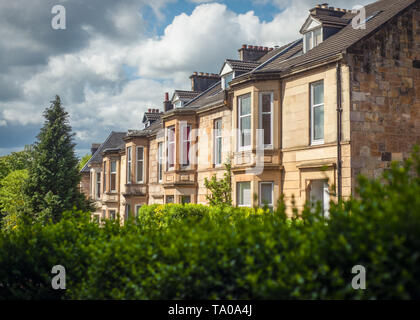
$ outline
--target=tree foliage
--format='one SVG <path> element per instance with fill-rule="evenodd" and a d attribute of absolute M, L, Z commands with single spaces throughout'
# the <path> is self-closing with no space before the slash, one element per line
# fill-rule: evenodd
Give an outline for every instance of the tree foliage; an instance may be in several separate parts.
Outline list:
<path fill-rule="evenodd" d="M 0 181 L 0 212 L 1 226 L 3 230 L 11 230 L 17 227 L 19 221 L 22 213 L 25 209 L 25 204 L 24 187 L 28 177 L 28 173 L 26 169 L 22 170 L 16 170 L 9 173 L 5 178 Z"/>
<path fill-rule="evenodd" d="M 50 107 L 47 108 L 44 113 L 45 120 L 44 125 L 41 129 L 34 147 L 33 160 L 29 169 L 29 176 L 27 185 L 25 191 L 29 200 L 29 206 L 36 219 L 45 222 L 50 221 L 55 222 L 59 221 L 64 211 L 75 208 L 83 210 L 90 210 L 92 209 L 90 204 L 79 190 L 80 175 L 78 167 L 78 160 L 75 155 L 74 150 L 73 134 L 69 123 L 68 114 L 61 105 L 60 97 L 56 96 Z"/>
<path fill-rule="evenodd" d="M 92 155 L 90 154 L 85 154 L 80 160 L 78 166 L 79 171 L 81 171 L 88 161 L 91 159 Z"/>
<path fill-rule="evenodd" d="M 218 180 L 216 176 L 217 175 L 213 175 L 210 180 L 205 178 L 204 184 L 208 192 L 206 198 L 211 206 L 216 206 L 223 205 L 232 206 L 232 196 L 231 173 L 231 163 L 229 159 L 224 165 L 225 167 L 224 177 L 222 179 Z"/>
<path fill-rule="evenodd" d="M 32 155 L 33 149 L 31 145 L 27 145 L 23 151 L 16 152 L 12 152 L 11 154 L 4 156 L 0 157 L 0 181 L 4 178 L 11 172 L 17 170 L 21 170 L 28 169 L 32 160 Z"/>
<path fill-rule="evenodd" d="M 284 203 L 280 203 L 273 212 L 259 208 L 237 208 L 226 206 L 209 207 L 191 204 L 175 204 L 143 206 L 136 220 L 123 226 L 117 221 L 108 221 L 102 225 L 94 224 L 87 213 L 69 212 L 56 224 L 33 224 L 9 233 L 0 234 L 0 298 L 9 299 L 216 299 L 420 299 L 420 158 L 417 152 L 413 158 L 401 164 L 393 163 L 389 170 L 378 180 L 359 179 L 358 198 L 330 205 L 330 218 L 325 218 L 320 207 L 314 209 L 309 206 L 292 216 L 287 215 Z M 50 269 L 57 264 L 66 266 L 66 291 L 52 290 Z M 362 265 L 366 270 L 366 290 L 355 290 L 352 286 L 352 267 Z"/>

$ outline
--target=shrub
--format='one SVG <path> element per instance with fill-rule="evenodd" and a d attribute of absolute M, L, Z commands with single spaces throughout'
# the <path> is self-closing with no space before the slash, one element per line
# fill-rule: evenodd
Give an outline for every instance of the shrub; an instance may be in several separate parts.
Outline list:
<path fill-rule="evenodd" d="M 330 219 L 326 220 L 320 211 L 307 207 L 297 216 L 286 218 L 284 202 L 280 202 L 277 210 L 272 212 L 259 208 L 210 207 L 199 205 L 159 205 L 143 206 L 137 220 L 122 226 L 117 222 L 107 222 L 103 227 L 89 221 L 89 217 L 79 212 L 76 217 L 69 212 L 59 223 L 44 226 L 32 225 L 0 236 L 0 298 L 37 299 L 50 298 L 73 299 L 399 299 L 420 298 L 420 190 L 419 185 L 420 159 L 416 154 L 403 165 L 395 165 L 379 180 L 359 179 L 358 198 L 331 205 Z M 50 290 L 52 265 L 65 265 L 67 273 L 67 290 L 61 293 Z M 354 290 L 351 285 L 353 275 L 351 271 L 354 265 L 363 265 L 366 269 L 366 290 Z"/>

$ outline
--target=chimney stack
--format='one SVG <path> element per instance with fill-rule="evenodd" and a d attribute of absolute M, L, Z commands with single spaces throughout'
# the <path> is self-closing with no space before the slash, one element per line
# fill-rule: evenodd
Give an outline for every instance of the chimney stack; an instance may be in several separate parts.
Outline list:
<path fill-rule="evenodd" d="M 200 72 L 199 73 L 195 72 L 189 77 L 191 80 L 191 91 L 202 92 L 206 90 L 213 85 L 219 81 L 219 76 L 218 74 L 210 73 L 212 74 Z"/>
<path fill-rule="evenodd" d="M 163 104 L 164 106 L 164 112 L 166 112 L 172 109 L 173 109 L 173 105 L 172 104 L 170 100 L 169 102 L 169 94 L 167 91 L 165 94 L 165 99 Z"/>
<path fill-rule="evenodd" d="M 324 4 L 319 4 L 317 5 L 313 8 L 310 11 L 311 14 L 316 16 L 317 15 L 325 15 L 330 16 L 341 17 L 348 11 L 345 9 L 336 8 L 334 7 L 328 5 L 330 4 L 326 3 L 322 3 Z"/>
<path fill-rule="evenodd" d="M 238 50 L 239 54 L 239 59 L 242 61 L 256 61 L 266 54 L 267 53 L 273 49 L 271 48 L 260 46 L 256 46 L 243 44 L 241 49 Z"/>
<path fill-rule="evenodd" d="M 91 148 L 91 155 L 92 155 L 97 151 L 101 144 L 99 143 L 92 143 Z"/>

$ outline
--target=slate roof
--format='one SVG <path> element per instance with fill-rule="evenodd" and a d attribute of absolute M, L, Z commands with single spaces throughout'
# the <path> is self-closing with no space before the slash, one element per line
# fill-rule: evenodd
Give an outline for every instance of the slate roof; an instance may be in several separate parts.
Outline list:
<path fill-rule="evenodd" d="M 246 61 L 230 59 L 226 59 L 225 61 L 234 71 L 239 72 L 247 72 L 252 70 L 260 64 L 259 62 L 253 61 Z"/>
<path fill-rule="evenodd" d="M 81 171 L 83 173 L 89 172 L 89 164 L 95 164 L 102 163 L 103 156 L 102 158 L 103 151 L 104 152 L 109 151 L 114 149 L 118 149 L 124 148 L 125 142 L 123 141 L 123 137 L 126 136 L 126 132 L 116 132 L 112 131 L 107 138 L 99 147 L 96 152 L 92 155 L 91 159 L 85 164 Z"/>
<path fill-rule="evenodd" d="M 162 113 L 155 113 L 149 112 L 145 112 L 143 117 L 143 121 L 142 122 L 144 123 L 148 121 L 152 121 L 153 122 L 161 118 Z"/>
<path fill-rule="evenodd" d="M 200 94 L 202 92 L 193 91 L 175 90 L 174 92 L 174 96 L 176 95 L 178 96 L 180 100 L 190 100 L 194 98 Z"/>
<path fill-rule="evenodd" d="M 304 54 L 290 59 L 275 59 L 261 68 L 252 72 L 258 73 L 271 72 L 279 72 L 307 64 L 311 62 L 336 55 L 346 50 L 358 42 L 371 34 L 392 18 L 415 2 L 416 0 L 382 0 L 366 6 L 366 18 L 379 11 L 381 12 L 366 22 L 366 29 L 354 29 L 350 19 L 348 25 L 335 34 L 329 37 L 316 47 Z M 348 13 L 342 18 L 347 18 L 353 14 Z"/>
<path fill-rule="evenodd" d="M 158 120 L 157 120 L 152 124 L 148 127 L 144 129 L 140 130 L 129 130 L 126 135 L 125 137 L 146 137 L 152 134 L 154 134 L 158 132 L 162 127 L 162 121 L 160 117 Z"/>
<path fill-rule="evenodd" d="M 188 103 L 183 107 L 186 109 L 195 109 L 207 107 L 211 105 L 214 105 L 223 102 L 224 98 L 224 91 L 221 86 L 221 82 L 219 81 L 212 86 L 194 99 Z"/>

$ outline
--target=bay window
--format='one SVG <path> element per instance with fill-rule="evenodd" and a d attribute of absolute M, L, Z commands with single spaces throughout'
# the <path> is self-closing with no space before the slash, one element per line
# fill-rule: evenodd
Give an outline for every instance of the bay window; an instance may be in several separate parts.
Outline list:
<path fill-rule="evenodd" d="M 132 151 L 131 147 L 127 147 L 127 176 L 126 178 L 127 184 L 131 183 L 132 165 Z"/>
<path fill-rule="evenodd" d="M 217 166 L 222 164 L 222 119 L 216 119 L 214 123 L 214 164 Z"/>
<path fill-rule="evenodd" d="M 101 195 L 101 174 L 102 173 L 98 172 L 96 174 L 96 197 L 99 199 Z"/>
<path fill-rule="evenodd" d="M 189 166 L 190 164 L 190 157 L 191 137 L 191 126 L 189 125 L 182 125 L 181 128 L 181 165 L 185 167 Z"/>
<path fill-rule="evenodd" d="M 251 186 L 250 182 L 238 182 L 237 185 L 237 205 L 240 207 L 251 207 Z"/>
<path fill-rule="evenodd" d="M 144 171 L 144 148 L 142 147 L 137 147 L 137 151 L 136 160 L 137 158 L 136 167 L 136 182 L 139 183 L 143 183 Z"/>
<path fill-rule="evenodd" d="M 315 83 L 311 84 L 311 143 L 313 145 L 320 144 L 324 143 L 324 85 L 323 80 Z"/>
<path fill-rule="evenodd" d="M 246 150 L 251 148 L 251 95 L 249 94 L 244 96 L 238 97 L 238 117 L 239 117 L 238 121 L 239 127 L 239 151 Z"/>
<path fill-rule="evenodd" d="M 161 141 L 158 145 L 158 180 L 160 183 L 163 179 L 163 144 Z"/>
<path fill-rule="evenodd" d="M 107 190 L 106 191 L 107 184 L 107 180 L 106 169 L 107 171 L 106 165 L 106 161 L 104 161 L 103 164 L 103 190 L 104 194 Z"/>
<path fill-rule="evenodd" d="M 170 170 L 174 168 L 175 164 L 175 127 L 173 126 L 174 127 L 169 127 L 167 131 L 167 170 Z"/>
<path fill-rule="evenodd" d="M 115 160 L 110 162 L 110 188 L 111 192 L 117 191 L 116 190 L 116 173 L 117 175 L 116 166 L 116 162 Z"/>
<path fill-rule="evenodd" d="M 263 137 L 264 148 L 272 148 L 273 146 L 273 93 L 260 93 L 259 98 L 259 106 L 260 104 L 259 113 L 259 117 L 260 129 L 264 130 Z"/>

